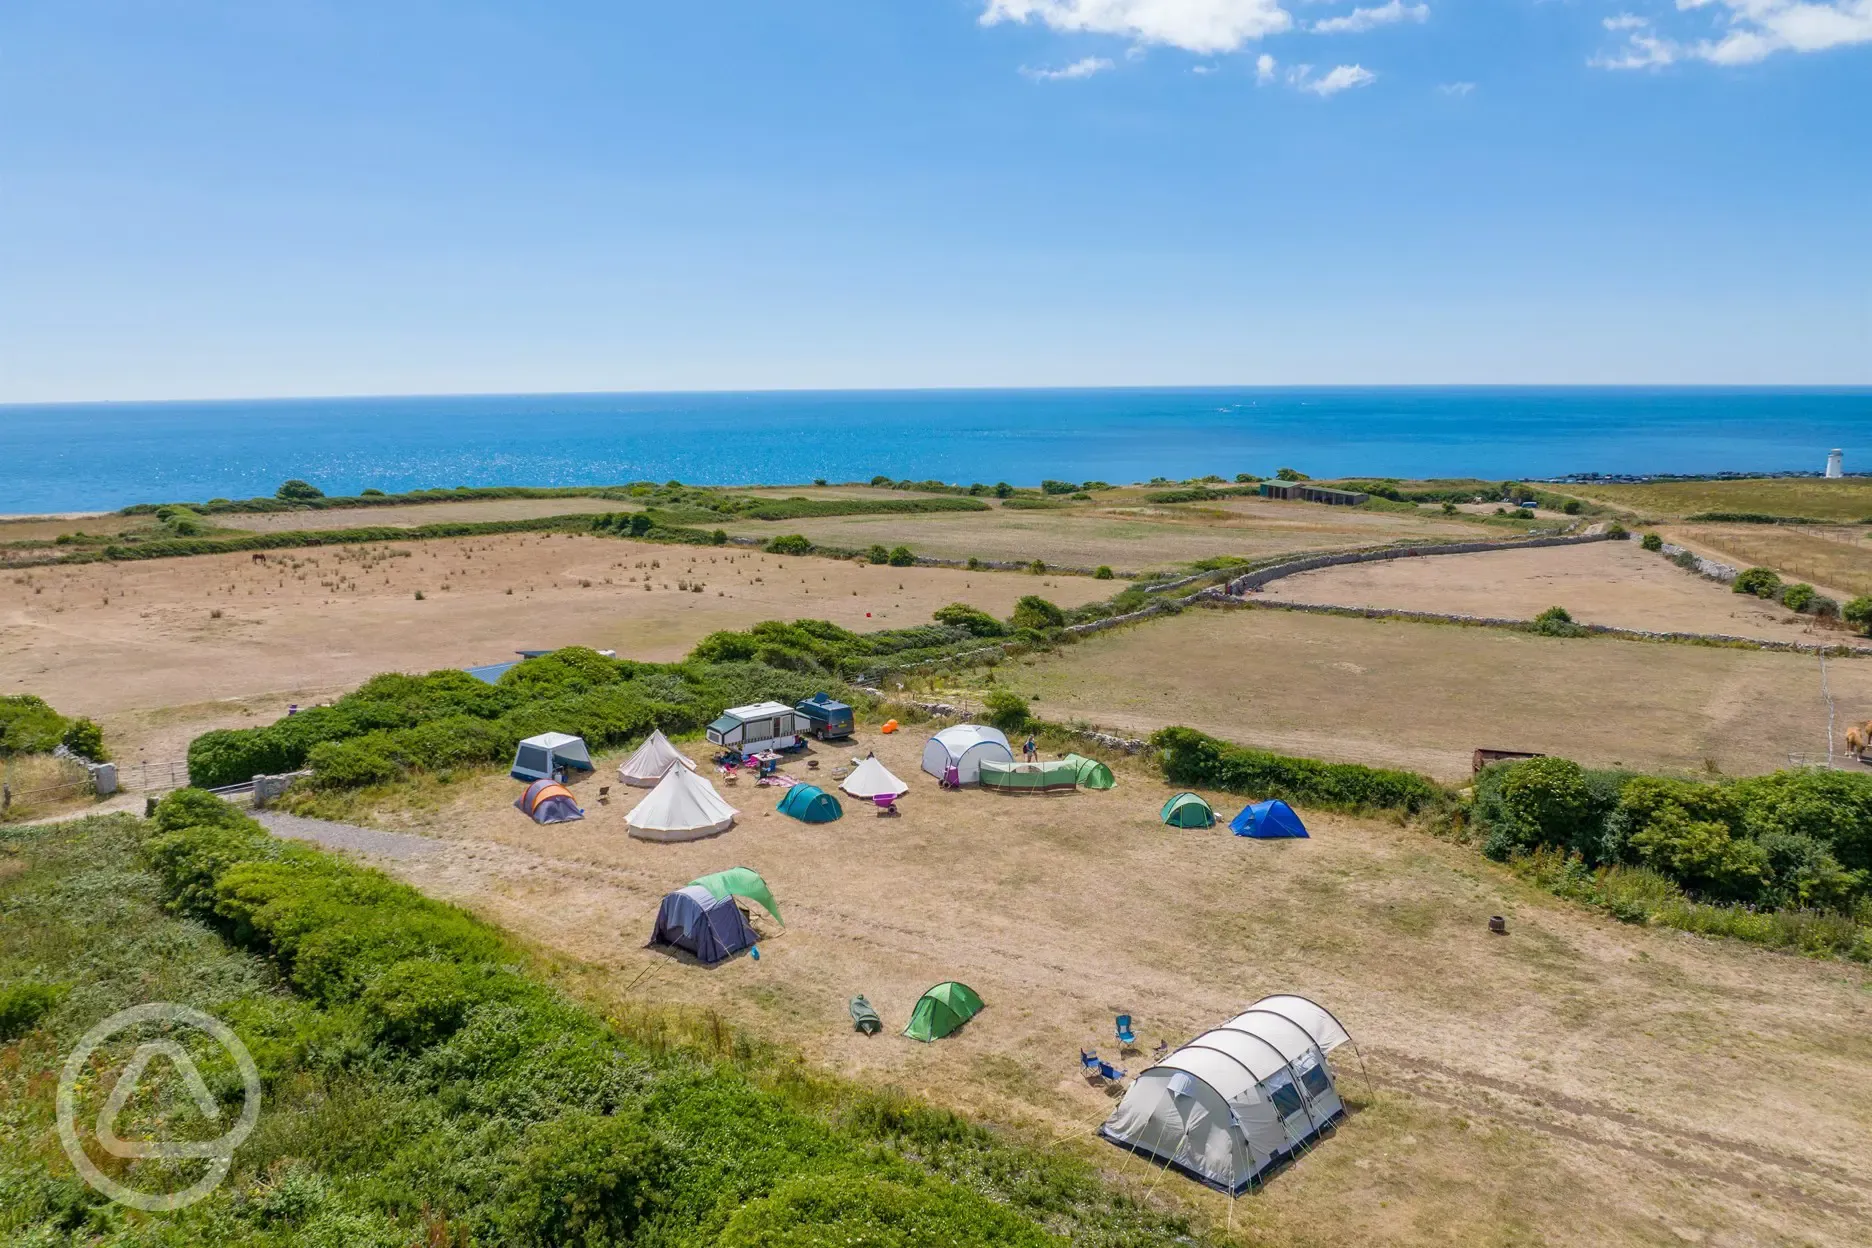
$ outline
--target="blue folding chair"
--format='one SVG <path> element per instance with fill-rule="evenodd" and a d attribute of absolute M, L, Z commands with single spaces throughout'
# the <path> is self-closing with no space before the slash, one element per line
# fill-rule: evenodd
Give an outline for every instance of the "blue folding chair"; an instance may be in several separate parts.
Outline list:
<path fill-rule="evenodd" d="M 1117 1038 L 1122 1045 L 1131 1045 L 1135 1043 L 1136 1037 L 1132 1029 L 1132 1017 L 1126 1013 L 1117 1016 L 1115 1022 Z"/>
<path fill-rule="evenodd" d="M 1089 1071 L 1096 1071 L 1102 1063 L 1095 1051 L 1080 1050 L 1081 1067 Z"/>
<path fill-rule="evenodd" d="M 1117 1082 L 1127 1077 L 1125 1071 L 1101 1060 L 1096 1063 L 1099 1075 L 1108 1081 Z"/>

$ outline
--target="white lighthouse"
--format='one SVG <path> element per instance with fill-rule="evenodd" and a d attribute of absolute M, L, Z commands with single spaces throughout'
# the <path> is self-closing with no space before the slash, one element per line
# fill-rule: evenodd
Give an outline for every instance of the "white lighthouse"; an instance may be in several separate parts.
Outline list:
<path fill-rule="evenodd" d="M 1843 477 L 1843 450 L 1837 448 L 1829 451 L 1824 474 L 1825 478 L 1834 479 Z"/>

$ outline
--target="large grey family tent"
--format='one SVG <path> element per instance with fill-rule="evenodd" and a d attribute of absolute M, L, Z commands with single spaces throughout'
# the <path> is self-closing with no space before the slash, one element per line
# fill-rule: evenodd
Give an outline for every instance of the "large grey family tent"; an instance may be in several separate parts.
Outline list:
<path fill-rule="evenodd" d="M 1263 839 L 1292 838 L 1308 838 L 1309 834 L 1296 812 L 1284 801 L 1275 799 L 1248 805 L 1236 816 L 1230 825 L 1235 835 Z"/>
<path fill-rule="evenodd" d="M 516 808 L 527 814 L 537 823 L 543 824 L 575 821 L 583 818 L 584 813 L 569 790 L 555 780 L 542 779 L 531 782 L 514 804 Z"/>
<path fill-rule="evenodd" d="M 519 741 L 510 774 L 515 779 L 529 781 L 553 777 L 554 773 L 574 770 L 588 772 L 594 769 L 586 745 L 581 738 L 561 733 L 549 732 Z"/>
<path fill-rule="evenodd" d="M 755 944 L 757 938 L 733 897 L 717 897 L 702 885 L 690 885 L 666 895 L 660 905 L 650 941 L 651 945 L 668 945 L 690 952 L 703 964 L 713 964 Z"/>
<path fill-rule="evenodd" d="M 998 729 L 984 725 L 960 724 L 945 728 L 929 739 L 922 756 L 921 765 L 924 771 L 940 779 L 951 778 L 957 784 L 973 784 L 979 781 L 980 767 L 983 761 L 1013 762 L 1013 754 L 1005 735 Z"/>
<path fill-rule="evenodd" d="M 697 839 L 729 830 L 739 813 L 718 795 L 710 782 L 686 768 L 673 766 L 626 817 L 629 835 L 642 839 L 660 841 L 680 841 Z"/>
<path fill-rule="evenodd" d="M 986 759 L 979 767 L 979 782 L 982 788 L 997 792 L 1017 794 L 1047 794 L 1076 792 L 1078 783 L 1078 768 L 1064 760 L 1031 763 L 1001 762 Z"/>
<path fill-rule="evenodd" d="M 842 817 L 842 807 L 836 798 L 811 784 L 795 784 L 786 790 L 778 805 L 779 812 L 807 823 L 822 823 L 834 821 Z"/>
<path fill-rule="evenodd" d="M 678 764 L 695 771 L 695 763 L 677 751 L 660 730 L 653 730 L 647 739 L 629 758 L 619 765 L 618 774 L 620 782 L 639 787 L 654 787 L 671 767 Z"/>
<path fill-rule="evenodd" d="M 1215 820 L 1212 808 L 1206 800 L 1191 792 L 1185 792 L 1174 795 L 1164 803 L 1160 813 L 1161 822 L 1169 826 L 1184 828 L 1204 828 L 1213 826 Z"/>
<path fill-rule="evenodd" d="M 1344 1114 L 1326 1056 L 1351 1037 L 1330 1012 L 1303 997 L 1279 995 L 1263 998 L 1220 1027 L 1204 1033 L 1141 1073 L 1099 1132 L 1107 1140 L 1159 1160 L 1224 1191 L 1240 1194 L 1268 1169 L 1286 1159 Z"/>
<path fill-rule="evenodd" d="M 899 779 L 873 756 L 861 761 L 839 785 L 849 795 L 862 799 L 870 799 L 880 796 L 898 797 L 908 791 L 909 786 Z"/>
<path fill-rule="evenodd" d="M 745 897 L 758 903 L 778 921 L 783 922 L 769 887 L 759 874 L 745 867 L 734 867 L 690 881 L 690 885 L 705 888 L 716 898 Z"/>
<path fill-rule="evenodd" d="M 968 986 L 956 981 L 947 981 L 933 986 L 916 1003 L 903 1034 L 913 1039 L 928 1042 L 947 1036 L 964 1024 L 984 1007 L 981 998 Z"/>
<path fill-rule="evenodd" d="M 1065 756 L 1063 761 L 1074 766 L 1077 772 L 1077 783 L 1080 788 L 1099 790 L 1109 790 L 1115 786 L 1115 779 L 1111 770 L 1106 764 L 1097 760 L 1073 753 Z"/>

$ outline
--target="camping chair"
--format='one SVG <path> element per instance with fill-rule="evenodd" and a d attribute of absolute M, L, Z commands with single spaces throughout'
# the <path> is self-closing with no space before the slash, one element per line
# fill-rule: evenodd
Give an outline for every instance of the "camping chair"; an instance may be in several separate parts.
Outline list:
<path fill-rule="evenodd" d="M 1080 1053 L 1080 1059 L 1083 1069 L 1089 1072 L 1097 1072 L 1101 1062 L 1095 1050 L 1088 1050 L 1081 1048 Z"/>
<path fill-rule="evenodd" d="M 1122 1069 L 1118 1068 L 1100 1059 L 1096 1065 L 1099 1076 L 1114 1083 L 1126 1078 L 1126 1072 Z"/>
<path fill-rule="evenodd" d="M 599 788 L 597 796 L 597 800 L 599 804 L 609 805 L 609 798 L 610 786 L 606 785 Z"/>
<path fill-rule="evenodd" d="M 1160 1063 L 1166 1057 L 1170 1049 L 1170 1043 L 1166 1040 L 1160 1040 L 1152 1051 L 1152 1061 Z"/>
<path fill-rule="evenodd" d="M 879 1034 L 882 1025 L 880 1016 L 864 995 L 860 994 L 851 998 L 849 1004 L 849 1010 L 853 1019 L 855 1029 L 868 1036 Z"/>
<path fill-rule="evenodd" d="M 896 805 L 896 795 L 888 794 L 876 794 L 872 799 L 877 809 L 878 817 L 893 816 L 899 816 L 900 812 Z"/>
<path fill-rule="evenodd" d="M 772 776 L 777 772 L 779 764 L 778 760 L 759 762 L 758 777 L 763 780 Z"/>
<path fill-rule="evenodd" d="M 1116 1016 L 1115 1024 L 1116 1036 L 1122 1046 L 1131 1047 L 1135 1045 L 1136 1037 L 1132 1027 L 1132 1017 L 1126 1013 Z"/>

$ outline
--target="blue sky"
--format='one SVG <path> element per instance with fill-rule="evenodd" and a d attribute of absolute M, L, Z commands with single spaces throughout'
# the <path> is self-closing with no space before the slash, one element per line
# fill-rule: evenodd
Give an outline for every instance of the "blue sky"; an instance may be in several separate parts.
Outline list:
<path fill-rule="evenodd" d="M 1872 0 L 725 0 L 687 4 L 390 0 L 6 0 L 0 17 L 0 401 L 326 394 L 791 387 L 1482 382 L 1866 383 L 1872 380 Z"/>

